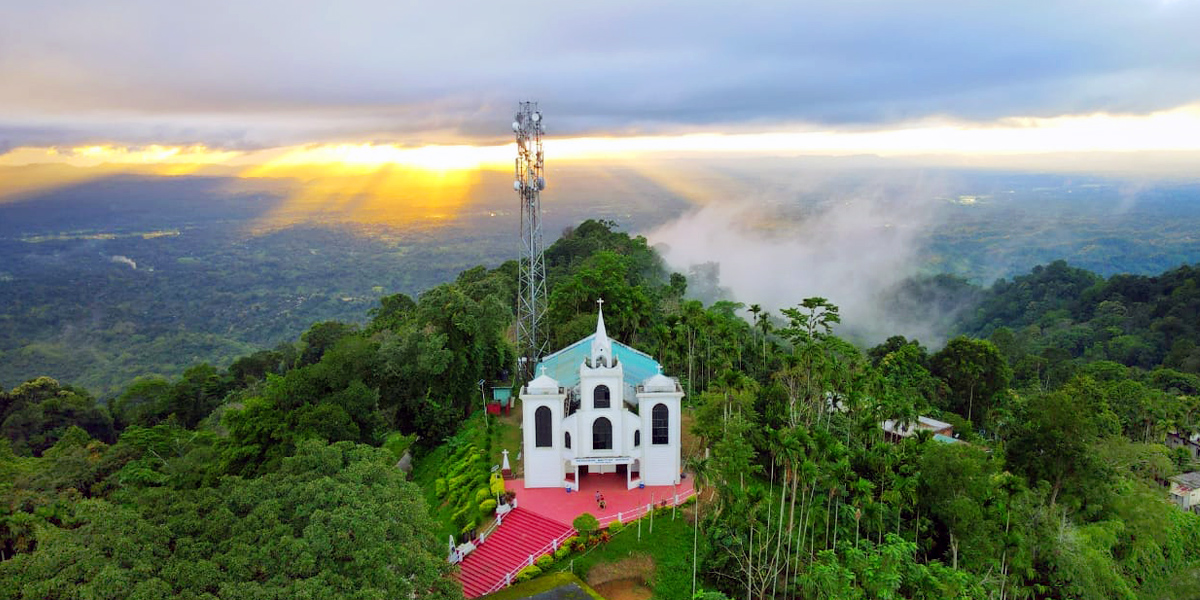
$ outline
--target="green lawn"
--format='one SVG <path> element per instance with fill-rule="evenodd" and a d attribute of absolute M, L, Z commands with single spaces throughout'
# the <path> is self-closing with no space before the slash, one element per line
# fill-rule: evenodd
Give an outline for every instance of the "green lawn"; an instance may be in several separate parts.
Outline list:
<path fill-rule="evenodd" d="M 551 574 L 526 582 L 514 585 L 494 593 L 481 597 L 480 600 L 519 600 L 549 592 L 558 591 L 547 595 L 557 600 L 604 600 L 601 596 L 574 575 L 565 572 Z"/>
<path fill-rule="evenodd" d="M 649 519 L 643 519 L 640 542 L 636 523 L 629 524 L 606 544 L 596 546 L 583 555 L 572 555 L 555 564 L 552 570 L 559 571 L 571 570 L 586 582 L 589 571 L 597 565 L 616 562 L 636 554 L 648 554 L 655 562 L 655 573 L 650 584 L 656 600 L 685 600 L 691 597 L 692 578 L 693 535 L 695 530 L 684 517 L 682 509 L 678 512 L 675 519 L 671 520 L 671 513 L 668 509 L 664 514 L 655 517 L 651 534 Z M 702 556 L 706 549 L 702 535 L 699 540 L 699 550 Z M 698 588 L 702 586 L 702 581 L 697 579 Z"/>

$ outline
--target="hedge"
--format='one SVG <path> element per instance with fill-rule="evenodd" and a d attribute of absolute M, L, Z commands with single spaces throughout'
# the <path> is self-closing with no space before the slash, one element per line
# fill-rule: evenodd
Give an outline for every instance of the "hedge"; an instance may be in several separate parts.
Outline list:
<path fill-rule="evenodd" d="M 470 518 L 466 523 L 460 530 L 460 535 L 464 535 L 478 527 L 478 521 L 474 518 Z"/>
<path fill-rule="evenodd" d="M 485 517 L 491 516 L 495 511 L 498 503 L 493 499 L 488 498 L 481 502 L 478 507 L 481 515 Z"/>
<path fill-rule="evenodd" d="M 523 582 L 538 576 L 542 573 L 542 569 L 535 565 L 531 565 L 521 570 L 517 575 L 515 579 L 516 582 Z"/>
<path fill-rule="evenodd" d="M 482 488 L 477 489 L 474 496 L 475 503 L 478 504 L 492 497 L 490 489 L 485 487 L 480 487 Z"/>

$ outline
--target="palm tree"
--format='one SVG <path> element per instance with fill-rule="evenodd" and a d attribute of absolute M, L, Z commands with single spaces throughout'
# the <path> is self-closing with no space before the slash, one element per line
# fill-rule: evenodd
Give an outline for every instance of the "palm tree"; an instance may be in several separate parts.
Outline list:
<path fill-rule="evenodd" d="M 756 316 L 756 326 L 761 332 L 763 370 L 764 374 L 767 370 L 767 346 L 768 336 L 772 328 L 769 311 L 764 310 L 760 315 Z"/>
<path fill-rule="evenodd" d="M 692 592 L 694 597 L 696 589 L 696 578 L 698 555 L 697 551 L 698 545 L 698 534 L 701 522 L 702 489 L 709 484 L 710 459 L 706 457 L 701 458 L 698 454 L 685 459 L 685 468 L 693 474 L 693 484 L 696 491 L 695 518 L 694 528 L 693 551 Z"/>

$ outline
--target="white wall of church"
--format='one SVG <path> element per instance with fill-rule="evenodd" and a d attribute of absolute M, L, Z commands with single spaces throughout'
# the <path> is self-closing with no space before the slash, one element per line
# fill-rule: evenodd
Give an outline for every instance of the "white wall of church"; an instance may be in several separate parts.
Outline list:
<path fill-rule="evenodd" d="M 614 362 L 613 343 L 606 335 L 602 313 L 597 316 L 597 332 L 591 337 L 590 352 L 581 358 L 579 354 L 580 346 L 587 338 L 549 357 L 550 365 L 542 364 L 542 375 L 529 383 L 522 392 L 525 483 L 527 487 L 557 487 L 565 485 L 573 460 L 594 457 L 615 457 L 622 465 L 634 461 L 642 483 L 646 485 L 670 485 L 679 483 L 681 466 L 680 449 L 681 416 L 680 409 L 682 395 L 677 382 L 663 375 L 660 367 L 646 355 L 622 346 L 631 352 L 629 366 L 638 374 L 637 381 L 625 381 L 625 361 Z M 668 442 L 656 445 L 653 441 L 653 407 L 661 403 L 668 409 Z M 537 412 L 540 408 L 550 412 L 550 445 L 537 447 Z M 561 384 L 546 374 L 547 368 L 557 368 L 561 378 L 563 360 L 566 356 L 578 361 L 578 380 L 571 374 Z M 611 437 L 606 447 L 596 448 L 595 423 L 606 418 Z M 564 415 L 564 388 L 578 394 L 578 408 L 569 418 Z M 616 464 L 592 465 L 585 461 L 581 472 L 610 473 L 619 471 Z M 599 385 L 608 388 L 608 406 L 597 407 L 595 401 Z M 625 394 L 636 394 L 637 413 L 631 411 L 625 401 Z M 658 374 L 645 378 L 647 368 L 657 368 Z M 571 440 L 569 449 L 564 441 L 568 432 Z"/>
<path fill-rule="evenodd" d="M 641 422 L 642 480 L 647 485 L 672 485 L 680 482 L 680 434 L 681 430 L 680 393 L 648 393 L 639 395 L 639 414 Z M 652 414 L 654 406 L 661 403 L 668 408 L 668 440 L 666 444 L 653 444 Z"/>
<path fill-rule="evenodd" d="M 561 454 L 563 450 L 564 441 L 562 425 L 563 413 L 562 395 L 550 395 L 546 396 L 526 395 L 523 399 L 523 445 L 526 485 L 533 487 L 557 487 L 562 485 L 564 472 Z M 536 413 L 541 406 L 550 410 L 551 433 L 550 446 L 538 448 L 536 444 Z"/>
<path fill-rule="evenodd" d="M 625 455 L 631 455 L 636 457 L 640 457 L 641 449 L 639 445 L 635 445 L 635 433 L 640 431 L 641 424 L 640 417 L 636 414 L 630 411 L 626 410 L 623 415 L 623 422 L 624 436 L 623 441 L 626 451 Z"/>
<path fill-rule="evenodd" d="M 580 434 L 584 441 L 577 456 L 620 456 L 624 454 L 622 443 L 624 439 L 624 420 L 622 414 L 625 410 L 623 400 L 623 370 L 619 364 L 612 368 L 588 368 L 585 364 L 580 371 L 580 411 L 576 414 L 580 424 Z M 611 427 L 611 448 L 601 449 L 594 446 L 594 428 L 596 421 L 601 418 L 607 419 Z M 595 408 L 596 389 L 602 385 L 607 386 L 609 394 L 609 408 Z"/>

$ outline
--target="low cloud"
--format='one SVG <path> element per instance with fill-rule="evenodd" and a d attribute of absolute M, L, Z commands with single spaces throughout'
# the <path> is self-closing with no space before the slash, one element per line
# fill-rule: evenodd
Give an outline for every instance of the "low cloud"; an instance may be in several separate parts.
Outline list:
<path fill-rule="evenodd" d="M 926 241 L 941 218 L 937 209 L 946 182 L 915 175 L 895 174 L 837 191 L 844 182 L 815 183 L 806 187 L 802 181 L 773 197 L 735 197 L 707 203 L 646 234 L 651 243 L 657 244 L 674 270 L 687 273 L 693 265 L 711 262 L 719 263 L 720 287 L 728 288 L 737 302 L 759 304 L 776 314 L 780 308 L 795 306 L 807 297 L 820 296 L 839 306 L 843 320 L 838 333 L 872 345 L 896 334 L 917 338 L 928 345 L 936 345 L 945 339 L 945 319 L 914 317 L 911 311 L 896 311 L 907 302 L 894 296 L 905 281 L 918 274 Z"/>
<path fill-rule="evenodd" d="M 137 267 L 137 263 L 133 260 L 125 256 L 121 255 L 114 255 L 110 257 L 110 262 L 121 264 L 125 264 L 129 266 L 136 271 Z"/>

